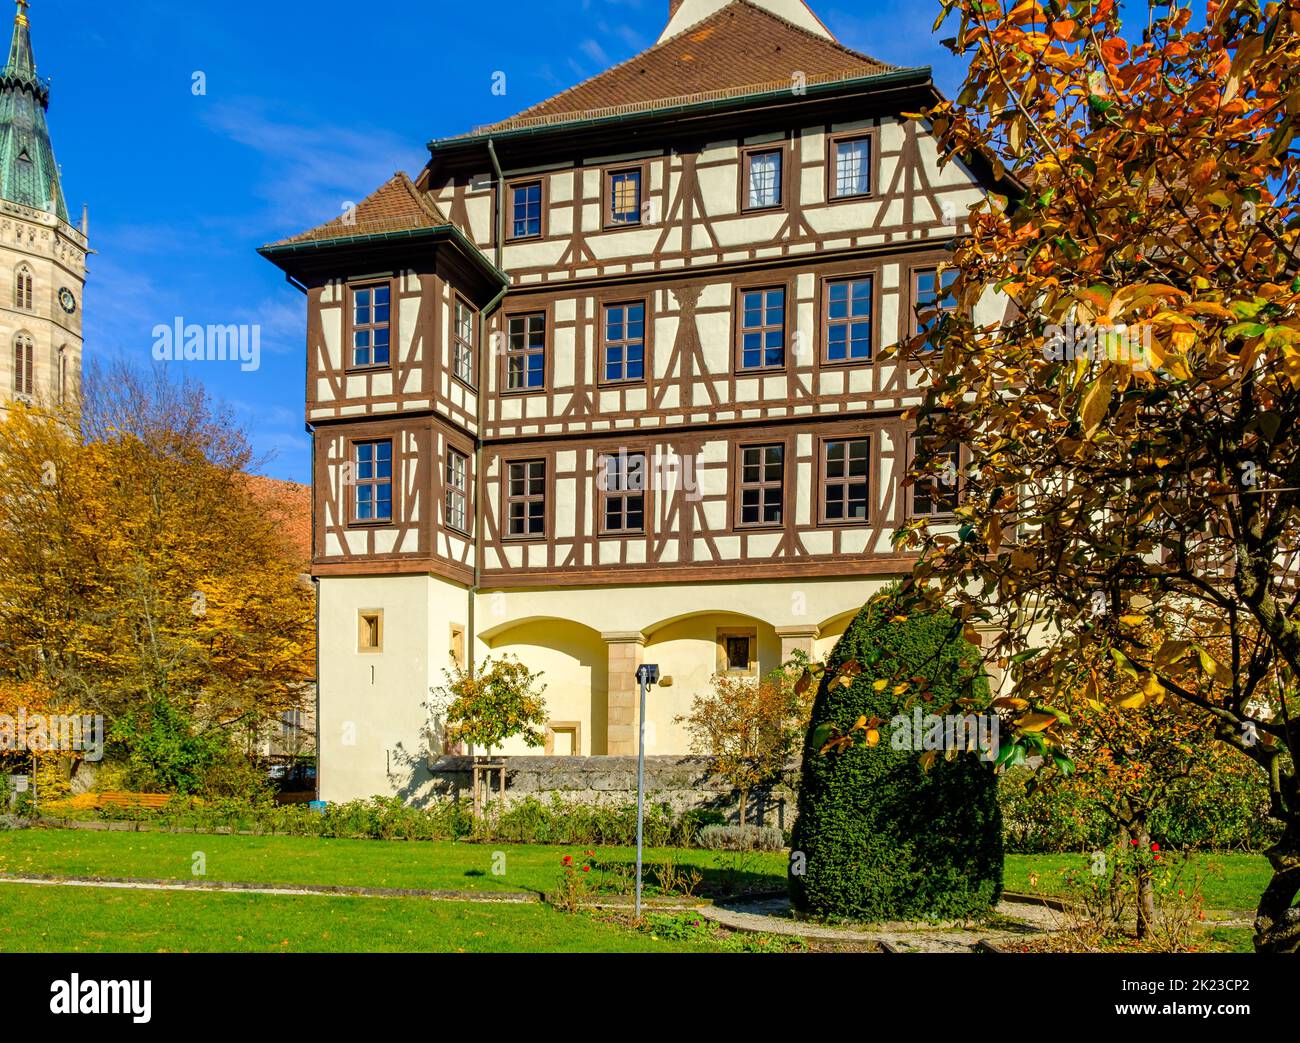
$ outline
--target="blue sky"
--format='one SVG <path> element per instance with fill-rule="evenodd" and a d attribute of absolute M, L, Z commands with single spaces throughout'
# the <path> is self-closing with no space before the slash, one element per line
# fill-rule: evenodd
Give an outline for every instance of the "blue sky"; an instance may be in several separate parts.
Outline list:
<path fill-rule="evenodd" d="M 338 0 L 195 0 L 106 4 L 87 0 L 32 0 L 30 16 L 38 70 L 53 81 L 49 120 L 70 214 L 89 204 L 92 256 L 85 303 L 86 357 L 151 364 L 152 328 L 161 323 L 256 323 L 262 326 L 262 366 L 249 373 L 228 362 L 179 363 L 233 409 L 263 461 L 258 469 L 275 477 L 308 481 L 308 440 L 303 428 L 305 300 L 254 249 L 339 214 L 345 203 L 361 199 L 399 168 L 415 175 L 425 161 L 424 142 L 505 117 L 651 45 L 667 20 L 667 0 L 497 0 L 493 3 L 345 3 Z M 814 9 L 845 44 L 897 65 L 933 65 L 939 85 L 951 93 L 960 70 L 930 31 L 937 5 L 926 0 L 813 0 Z M 496 71 L 507 74 L 506 97 L 491 93 Z M 194 93 L 195 73 L 205 76 L 206 95 Z"/>

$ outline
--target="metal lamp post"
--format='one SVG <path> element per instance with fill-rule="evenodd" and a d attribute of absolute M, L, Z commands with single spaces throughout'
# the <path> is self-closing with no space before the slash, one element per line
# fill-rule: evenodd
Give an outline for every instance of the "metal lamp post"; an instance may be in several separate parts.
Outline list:
<path fill-rule="evenodd" d="M 637 789 L 637 827 L 635 916 L 638 921 L 641 916 L 642 892 L 644 794 L 645 728 L 647 689 L 659 681 L 659 666 L 650 664 L 638 666 L 636 677 L 639 683 L 640 696 Z"/>

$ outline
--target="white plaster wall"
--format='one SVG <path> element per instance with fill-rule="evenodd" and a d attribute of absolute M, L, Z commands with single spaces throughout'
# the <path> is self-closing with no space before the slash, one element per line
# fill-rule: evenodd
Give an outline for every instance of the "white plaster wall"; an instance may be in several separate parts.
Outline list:
<path fill-rule="evenodd" d="M 419 795 L 427 780 L 427 765 L 430 686 L 444 684 L 443 669 L 450 665 L 450 626 L 468 623 L 468 595 L 464 588 L 429 576 L 402 577 L 327 577 L 319 579 L 320 717 L 319 730 L 321 799 L 338 802 L 381 794 Z M 383 611 L 383 651 L 376 653 L 359 651 L 359 612 L 378 609 Z"/>

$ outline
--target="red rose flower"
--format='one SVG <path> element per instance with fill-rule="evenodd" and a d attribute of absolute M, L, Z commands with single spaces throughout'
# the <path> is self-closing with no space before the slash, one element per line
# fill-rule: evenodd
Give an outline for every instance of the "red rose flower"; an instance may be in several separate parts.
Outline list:
<path fill-rule="evenodd" d="M 589 872 L 590 868 L 590 866 L 586 865 L 581 866 L 583 872 Z"/>
<path fill-rule="evenodd" d="M 1153 842 L 1151 845 L 1151 851 L 1155 852 L 1160 850 L 1160 847 L 1158 843 Z"/>
<path fill-rule="evenodd" d="M 563 856 L 562 865 L 571 865 L 573 861 L 572 856 L 568 855 Z"/>

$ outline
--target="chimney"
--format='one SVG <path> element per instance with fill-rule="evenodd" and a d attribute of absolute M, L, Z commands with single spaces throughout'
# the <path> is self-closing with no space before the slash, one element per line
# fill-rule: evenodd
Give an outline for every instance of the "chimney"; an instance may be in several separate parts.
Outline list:
<path fill-rule="evenodd" d="M 684 0 L 669 0 L 668 7 L 669 5 L 669 23 L 675 15 L 682 4 Z"/>

